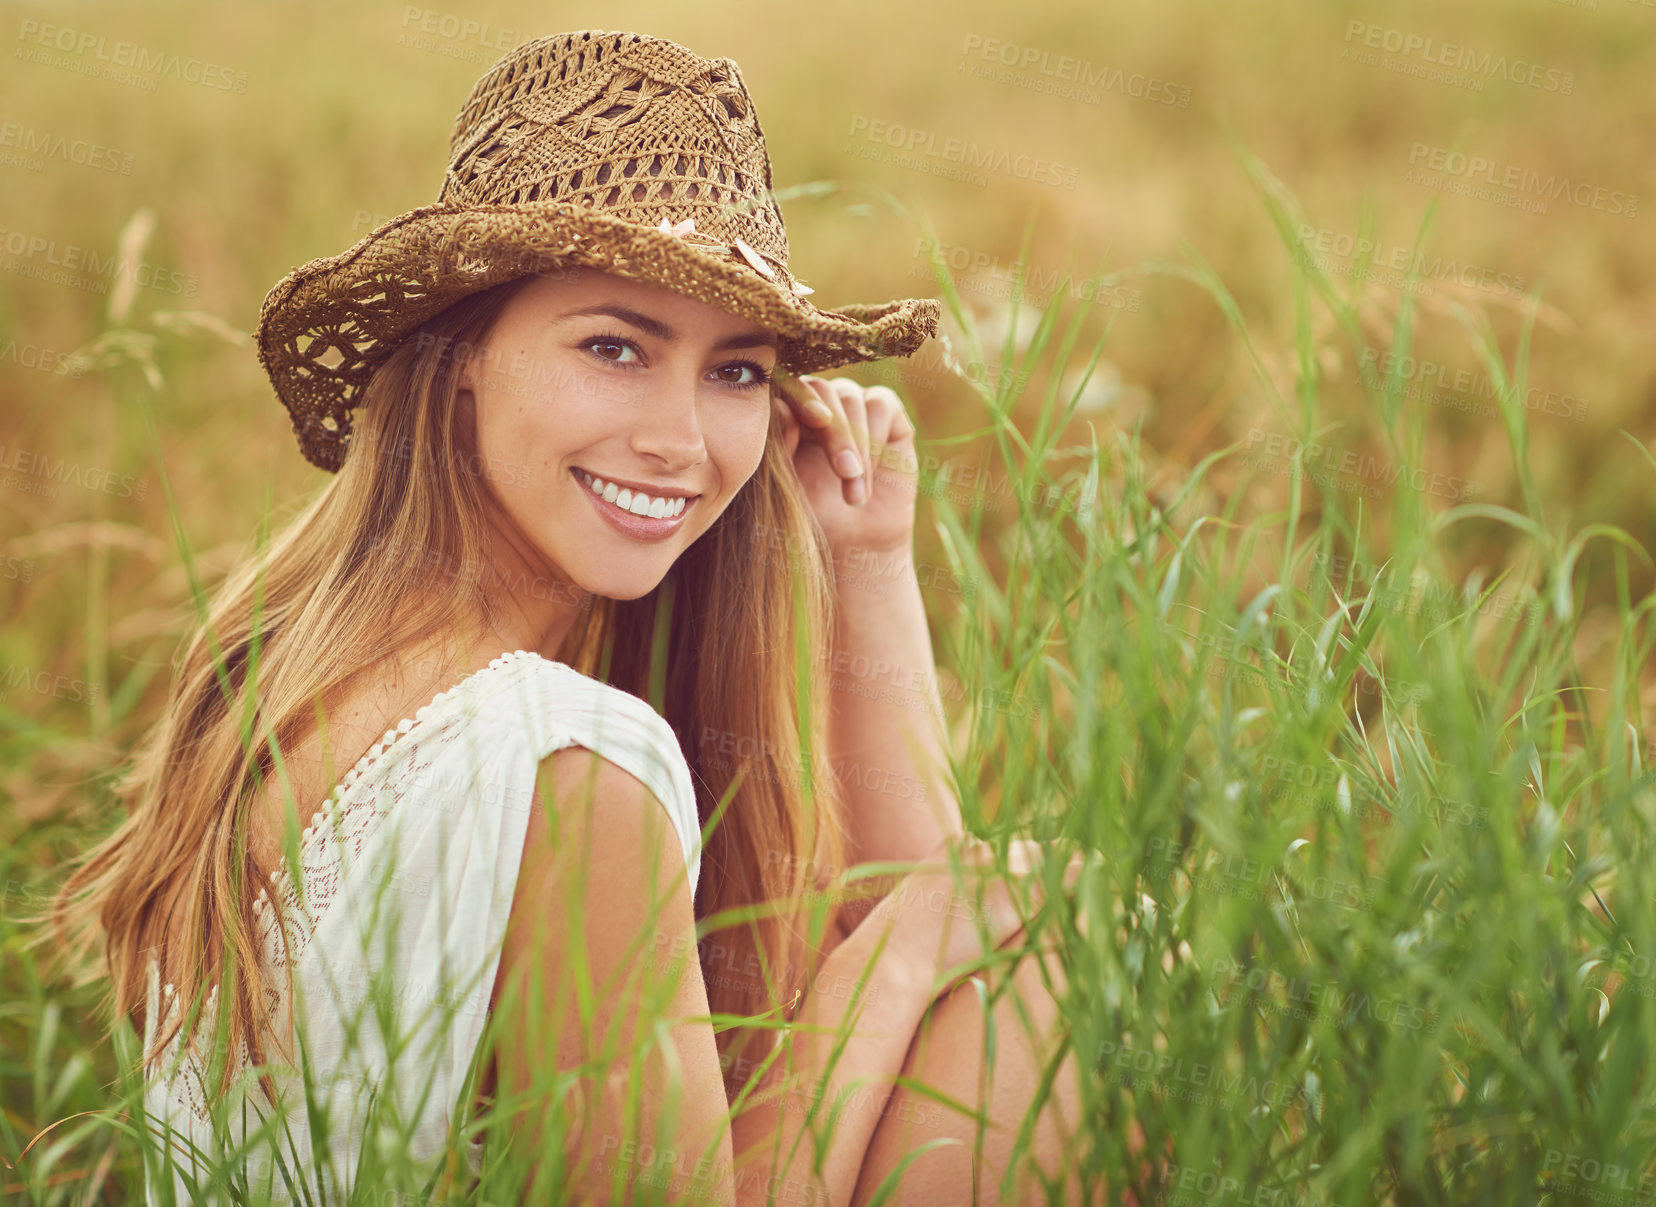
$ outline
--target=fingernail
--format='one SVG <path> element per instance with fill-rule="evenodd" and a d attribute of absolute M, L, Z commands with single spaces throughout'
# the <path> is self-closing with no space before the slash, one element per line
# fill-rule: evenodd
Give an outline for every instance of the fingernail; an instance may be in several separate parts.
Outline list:
<path fill-rule="evenodd" d="M 843 449 L 835 456 L 834 465 L 841 475 L 848 478 L 860 476 L 862 472 L 862 467 L 860 459 L 854 450 L 848 449 Z"/>
<path fill-rule="evenodd" d="M 854 505 L 863 503 L 867 496 L 867 484 L 865 479 L 860 476 L 851 480 L 848 487 L 848 493 L 850 497 L 850 502 Z"/>
<path fill-rule="evenodd" d="M 831 408 L 819 398 L 813 395 L 807 402 L 807 408 L 811 414 L 820 419 L 830 419 L 833 413 Z"/>

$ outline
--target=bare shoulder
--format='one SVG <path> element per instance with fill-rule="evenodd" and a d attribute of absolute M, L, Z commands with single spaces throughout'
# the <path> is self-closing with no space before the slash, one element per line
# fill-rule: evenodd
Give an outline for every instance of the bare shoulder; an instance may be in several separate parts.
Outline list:
<path fill-rule="evenodd" d="M 289 797 L 302 827 L 353 765 L 405 717 L 412 718 L 419 707 L 430 700 L 442 675 L 427 664 L 391 663 L 364 669 L 336 689 L 322 707 L 325 731 L 310 716 L 299 733 L 290 736 L 281 749 L 288 790 L 276 776 L 263 783 L 255 795 L 253 846 L 273 860 L 278 860 L 285 808 Z"/>
<path fill-rule="evenodd" d="M 668 810 L 644 782 L 616 763 L 581 745 L 570 745 L 547 756 L 540 762 L 524 853 L 524 870 L 544 874 L 554 870 L 550 862 L 581 865 L 588 876 L 587 895 L 610 903 L 617 925 L 636 925 L 633 906 L 684 889 L 683 907 L 688 912 L 690 895 L 683 858 Z"/>
<path fill-rule="evenodd" d="M 554 1143 L 591 1158 L 606 1151 L 601 1139 L 629 1135 L 626 1081 L 579 1071 L 611 1067 L 637 1070 L 642 1107 L 639 1117 L 665 1129 L 647 1142 L 681 1151 L 703 1152 L 716 1139 L 724 1161 L 729 1161 L 728 1110 L 704 982 L 696 955 L 696 922 L 684 859 L 666 809 L 642 781 L 592 750 L 574 744 L 542 759 L 489 1009 L 503 1024 L 480 1081 L 481 1100 L 503 1099 L 531 1103 L 514 1123 L 537 1152 Z M 577 1076 L 579 1109 L 568 1115 L 547 1080 L 561 1073 Z M 665 1124 L 674 1101 L 680 1104 L 677 1124 Z M 662 1021 L 673 1054 L 661 1050 Z"/>
<path fill-rule="evenodd" d="M 573 932 L 580 931 L 594 971 L 634 945 L 642 930 L 656 932 L 642 947 L 647 954 L 661 946 L 654 938 L 693 936 L 694 918 L 680 854 L 664 809 L 647 786 L 617 764 L 584 747 L 572 744 L 541 759 L 504 938 L 501 965 L 491 996 L 491 1010 L 500 1006 L 512 968 L 531 976 L 549 972 L 566 962 Z M 658 855 L 652 860 L 640 857 L 653 849 Z"/>

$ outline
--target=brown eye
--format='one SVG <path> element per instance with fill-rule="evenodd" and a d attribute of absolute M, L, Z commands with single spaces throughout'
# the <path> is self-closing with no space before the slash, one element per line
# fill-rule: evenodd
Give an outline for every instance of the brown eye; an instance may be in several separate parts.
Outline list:
<path fill-rule="evenodd" d="M 739 381 L 728 378 L 723 379 L 726 384 L 733 385 L 740 389 L 756 389 L 768 385 L 771 379 L 769 373 L 761 364 L 748 360 L 741 360 L 726 365 L 715 371 L 721 373 L 731 370 L 750 370 L 754 376 L 746 381 Z"/>
<path fill-rule="evenodd" d="M 589 340 L 582 344 L 583 349 L 613 348 L 633 351 L 636 357 L 637 349 L 631 342 L 618 336 L 602 335 Z M 614 364 L 629 367 L 638 362 L 624 360 L 601 353 L 593 353 Z"/>

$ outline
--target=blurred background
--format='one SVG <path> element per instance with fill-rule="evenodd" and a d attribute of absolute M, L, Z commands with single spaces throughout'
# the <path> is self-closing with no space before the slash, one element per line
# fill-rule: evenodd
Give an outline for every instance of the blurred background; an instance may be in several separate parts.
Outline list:
<path fill-rule="evenodd" d="M 453 119 L 474 80 L 516 42 L 577 28 L 638 30 L 737 61 L 761 115 L 779 189 L 832 182 L 783 197 L 793 267 L 824 306 L 940 293 L 923 232 L 931 230 L 991 353 L 965 374 L 993 381 L 1003 339 L 1027 340 L 1033 313 L 1013 324 L 1005 300 L 1021 255 L 1034 303 L 1052 301 L 1066 271 L 1090 333 L 1109 337 L 1064 444 L 1142 423 L 1143 455 L 1168 491 L 1204 456 L 1229 444 L 1280 459 L 1294 433 L 1270 386 L 1291 399 L 1296 363 L 1293 257 L 1242 162 L 1253 155 L 1300 207 L 1294 239 L 1352 300 L 1365 325 L 1357 340 L 1312 318 L 1327 443 L 1350 483 L 1367 488 L 1363 459 L 1389 456 L 1358 378 L 1363 366 L 1402 373 L 1405 406 L 1426 412 L 1421 464 L 1448 485 L 1423 488 L 1431 510 L 1470 500 L 1517 507 L 1519 486 L 1490 371 L 1466 336 L 1486 320 L 1510 372 L 1530 315 L 1526 454 L 1550 525 L 1619 524 L 1648 549 L 1656 524 L 1656 401 L 1656 5 L 1640 0 L 1262 5 L 1231 0 L 947 5 L 624 4 L 174 3 L 145 4 L 0 4 L 0 665 L 0 714 L 7 729 L 0 842 L 76 840 L 101 817 L 86 784 L 107 773 L 162 699 L 171 653 L 191 614 L 188 577 L 167 518 L 167 486 L 209 583 L 246 547 L 265 508 L 290 513 L 327 477 L 305 462 L 247 339 L 268 289 L 296 264 L 343 251 L 393 216 L 436 199 Z M 934 342 L 909 361 L 839 371 L 898 387 L 930 441 L 982 427 L 983 400 Z M 1237 491 L 1256 515 L 1286 502 L 1289 478 L 1231 458 L 1214 467 L 1195 509 L 1219 512 Z M 1584 552 L 1575 579 L 1586 598 L 1577 651 L 1590 664 L 1597 606 L 1614 615 L 1608 541 Z M 1454 532 L 1455 573 L 1507 565 L 1512 530 L 1493 524 Z M 1181 264 L 1222 281 L 1256 342 L 1244 347 L 1207 289 L 1146 264 Z M 1420 314 L 1408 361 L 1392 362 L 1392 321 L 1408 293 Z M 934 447 L 939 464 L 973 465 L 969 444 Z M 1633 560 L 1633 598 L 1651 589 L 1649 565 Z"/>
<path fill-rule="evenodd" d="M 1383 369 L 1391 314 L 1410 288 L 1423 315 L 1406 384 L 1429 415 L 1424 467 L 1474 484 L 1479 502 L 1510 501 L 1515 483 L 1489 376 L 1452 316 L 1457 306 L 1485 310 L 1511 367 L 1528 292 L 1538 294 L 1527 396 L 1533 474 L 1549 507 L 1574 522 L 1613 521 L 1648 543 L 1654 516 L 1648 465 L 1617 428 L 1651 443 L 1653 318 L 1656 7 L 1631 1 L 1267 6 L 1211 0 L 1135 5 L 836 6 L 833 17 L 772 5 L 558 7 L 502 3 L 442 6 L 284 3 L 4 6 L 0 126 L 0 437 L 6 445 L 0 512 L 7 554 L 33 563 L 8 572 L 5 656 L 83 678 L 85 542 L 111 542 L 112 653 L 125 665 L 157 659 L 174 633 L 180 586 L 156 462 L 159 452 L 197 548 L 208 552 L 249 538 L 262 496 L 286 506 L 319 486 L 246 340 L 267 290 L 294 265 L 343 251 L 390 217 L 437 198 L 451 122 L 474 79 L 516 42 L 569 28 L 636 29 L 737 61 L 761 113 L 779 188 L 832 180 L 838 189 L 784 199 L 793 266 L 825 305 L 939 293 L 921 235 L 923 215 L 986 334 L 1005 330 L 1005 299 L 1026 226 L 1031 299 L 1050 300 L 1062 274 L 1118 273 L 1092 296 L 1095 326 L 1114 325 L 1076 422 L 1142 428 L 1167 484 L 1212 448 L 1280 429 L 1252 364 L 1209 295 L 1183 280 L 1132 272 L 1143 261 L 1205 262 L 1235 298 L 1272 372 L 1291 369 L 1292 262 L 1228 141 L 1231 134 L 1300 200 L 1310 254 L 1372 314 L 1371 363 Z M 128 324 L 155 333 L 155 445 L 132 406 L 114 406 L 108 379 L 67 359 L 103 331 L 119 278 L 138 282 Z M 930 438 L 973 427 L 981 404 L 950 372 L 935 341 L 910 361 L 843 370 L 898 386 Z M 1322 402 L 1345 420 L 1331 445 L 1361 451 L 1371 437 L 1351 341 L 1326 339 Z M 116 242 L 124 223 L 147 207 L 154 231 L 126 272 Z M 221 334 L 165 315 L 181 310 L 221 320 Z M 1223 464 L 1213 481 L 1242 488 L 1242 466 Z M 1438 208 L 1417 256 L 1410 251 L 1430 204 Z M 1254 484 L 1263 499 L 1287 486 L 1280 474 Z M 1497 563 L 1499 549 L 1468 548 L 1469 560 Z"/>

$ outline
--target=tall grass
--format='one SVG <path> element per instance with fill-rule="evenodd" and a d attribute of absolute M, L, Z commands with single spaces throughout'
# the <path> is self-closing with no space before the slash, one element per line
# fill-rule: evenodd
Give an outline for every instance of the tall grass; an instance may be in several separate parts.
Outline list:
<path fill-rule="evenodd" d="M 999 844 L 1026 833 L 1095 854 L 1072 898 L 1056 895 L 1030 928 L 1030 945 L 1059 937 L 1069 987 L 1060 1000 L 1068 1044 L 1084 1067 L 1082 1133 L 1071 1154 L 1086 1184 L 1149 1203 L 1486 1204 L 1638 1201 L 1656 1186 L 1650 1062 L 1656 1028 L 1652 754 L 1638 698 L 1653 599 L 1630 597 L 1627 557 L 1650 558 L 1624 531 L 1595 523 L 1576 529 L 1535 490 L 1523 396 L 1535 297 L 1515 348 L 1501 349 L 1485 316 L 1462 308 L 1423 317 L 1409 289 L 1385 305 L 1363 283 L 1335 283 L 1300 246 L 1297 203 L 1250 154 L 1236 152 L 1289 265 L 1295 320 L 1289 345 L 1276 351 L 1194 247 L 1181 263 L 1147 263 L 1101 278 L 1204 291 L 1224 316 L 1276 425 L 1214 450 L 1181 472 L 1085 402 L 1110 334 L 1064 282 L 1046 304 L 1015 295 L 1000 348 L 987 347 L 941 257 L 933 263 L 952 321 L 947 347 L 979 426 L 921 444 L 946 459 L 957 445 L 987 458 L 989 471 L 969 503 L 923 480 L 923 552 L 971 587 L 931 599 L 939 663 L 960 683 L 951 766 L 968 828 Z M 82 995 L 48 983 L 22 949 L 14 902 L 34 903 L 62 834 L 47 823 L 0 847 L 10 897 L 1 922 L 5 1193 L 38 1204 L 134 1200 L 165 1152 L 140 1124 L 131 1034 L 97 1046 Z M 1406 354 L 1424 321 L 1454 322 L 1500 388 L 1502 429 L 1520 497 L 1486 501 L 1432 485 L 1427 410 L 1361 358 L 1380 312 L 1390 350 Z M 508 1202 L 524 1170 L 492 1137 L 480 1185 L 404 1160 L 395 1128 L 375 1148 L 349 1201 Z M 1577 561 L 1594 539 L 1613 548 L 1614 605 L 1589 634 Z M 640 1201 L 682 1201 L 696 1153 L 658 1168 L 631 1161 Z M 232 1202 L 260 1202 L 236 1153 L 214 1157 L 206 1177 Z M 5 766 L 21 767 L 42 732 L 6 702 Z M 1460 573 L 1469 531 L 1510 551 L 1506 566 Z M 1364 408 L 1339 402 L 1329 366 L 1362 369 Z M 1605 453 L 1635 476 L 1656 468 L 1632 438 Z M 123 315 L 99 346 L 143 353 Z M 122 373 L 123 404 L 146 408 L 154 386 Z M 184 516 L 168 495 L 180 560 L 191 563 Z M 1008 521 L 991 519 L 995 490 L 1021 501 Z M 479 1134 L 508 1125 L 508 1102 L 493 1120 L 466 1121 Z M 555 1100 L 568 1079 L 548 1073 L 536 1091 Z M 1018 340 L 1022 307 L 1039 314 L 1032 336 Z M 634 1065 L 639 1051 L 609 1050 L 603 1064 Z M 643 1142 L 661 1120 L 635 1120 Z"/>

